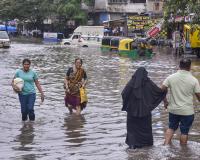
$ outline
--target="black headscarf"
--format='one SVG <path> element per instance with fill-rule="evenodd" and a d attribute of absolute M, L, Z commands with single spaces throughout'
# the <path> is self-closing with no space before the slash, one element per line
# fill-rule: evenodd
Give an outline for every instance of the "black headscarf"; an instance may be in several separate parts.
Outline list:
<path fill-rule="evenodd" d="M 148 76 L 148 73 L 144 67 L 139 67 L 141 68 L 138 68 L 132 78 L 127 84 L 123 90 L 122 92 L 122 96 L 123 104 L 122 111 L 127 111 L 128 113 L 129 114 L 136 117 L 142 117 L 150 114 L 152 110 L 158 106 L 161 101 L 165 98 L 166 94 L 166 92 L 162 91 L 153 81 L 152 82 Z"/>

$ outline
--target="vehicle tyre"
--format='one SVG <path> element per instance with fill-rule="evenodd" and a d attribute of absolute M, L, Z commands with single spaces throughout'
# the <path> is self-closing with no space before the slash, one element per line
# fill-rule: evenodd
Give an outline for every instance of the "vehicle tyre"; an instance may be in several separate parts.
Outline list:
<path fill-rule="evenodd" d="M 10 46 L 3 46 L 4 49 L 6 49 L 10 48 Z"/>
<path fill-rule="evenodd" d="M 64 43 L 64 45 L 71 45 L 69 44 L 71 43 L 68 42 Z"/>
<path fill-rule="evenodd" d="M 88 47 L 88 45 L 84 45 L 81 47 Z"/>

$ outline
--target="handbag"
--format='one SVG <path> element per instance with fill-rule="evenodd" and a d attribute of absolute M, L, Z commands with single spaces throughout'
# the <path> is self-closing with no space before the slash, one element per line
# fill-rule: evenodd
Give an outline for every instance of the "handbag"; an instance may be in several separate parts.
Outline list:
<path fill-rule="evenodd" d="M 81 87 L 80 90 L 80 94 L 81 104 L 85 102 L 88 102 L 87 93 L 85 88 Z"/>

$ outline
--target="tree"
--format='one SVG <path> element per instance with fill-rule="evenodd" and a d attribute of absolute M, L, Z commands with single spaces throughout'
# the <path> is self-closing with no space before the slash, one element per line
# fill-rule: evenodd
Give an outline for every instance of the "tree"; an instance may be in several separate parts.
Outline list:
<path fill-rule="evenodd" d="M 57 17 L 58 19 L 58 23 L 61 25 L 65 25 L 68 19 L 69 20 L 74 20 L 79 24 L 85 24 L 87 20 L 87 14 L 83 11 L 81 9 L 81 4 L 82 0 L 1 0 L 0 3 L 0 19 L 4 21 L 10 20 L 13 19 L 17 19 L 24 22 L 28 22 L 38 28 L 42 28 L 43 20 L 50 17 Z M 90 4 L 94 3 L 94 0 L 84 0 L 85 3 Z"/>
<path fill-rule="evenodd" d="M 183 16 L 187 16 L 191 13 L 194 13 L 195 15 L 193 23 L 199 23 L 200 17 L 200 1 L 198 0 L 166 0 L 164 7 L 165 19 L 168 20 L 172 13 L 174 16 L 178 15 Z"/>

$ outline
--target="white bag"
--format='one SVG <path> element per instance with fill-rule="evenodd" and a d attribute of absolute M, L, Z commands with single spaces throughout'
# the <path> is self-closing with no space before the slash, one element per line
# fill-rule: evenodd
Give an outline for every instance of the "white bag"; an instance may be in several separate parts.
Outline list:
<path fill-rule="evenodd" d="M 22 90 L 22 89 L 24 86 L 24 80 L 20 78 L 15 78 L 14 81 L 14 86 L 18 87 L 21 92 Z"/>

